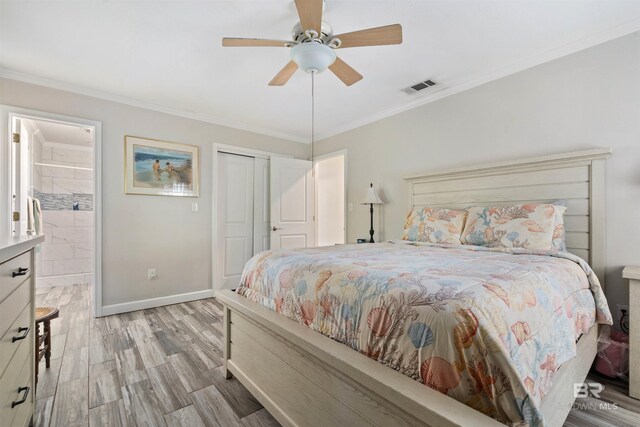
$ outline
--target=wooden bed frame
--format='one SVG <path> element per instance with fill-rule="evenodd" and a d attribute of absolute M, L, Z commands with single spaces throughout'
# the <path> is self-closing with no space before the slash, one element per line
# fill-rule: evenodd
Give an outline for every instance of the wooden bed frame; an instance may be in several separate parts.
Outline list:
<path fill-rule="evenodd" d="M 438 392 L 300 324 L 228 290 L 216 292 L 216 296 L 224 306 L 224 357 L 227 377 L 235 376 L 283 426 L 349 426 L 372 425 L 380 426 L 411 425 L 446 426 L 498 426 L 498 422 L 447 396 Z M 605 200 L 605 160 L 611 153 L 610 149 L 591 150 L 408 176 L 410 207 L 425 205 L 433 206 L 460 207 L 528 202 L 566 200 L 568 208 L 565 220 L 568 250 L 588 260 L 604 286 L 605 247 L 604 228 Z M 574 383 L 583 383 L 596 355 L 598 326 L 579 339 L 577 357 L 562 365 L 554 378 L 554 385 L 543 400 L 541 408 L 548 426 L 561 426 L 568 414 L 574 401 Z"/>

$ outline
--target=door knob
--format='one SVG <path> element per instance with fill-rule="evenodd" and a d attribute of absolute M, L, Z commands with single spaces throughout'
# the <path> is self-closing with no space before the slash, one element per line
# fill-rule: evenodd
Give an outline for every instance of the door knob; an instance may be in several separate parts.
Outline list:
<path fill-rule="evenodd" d="M 272 229 L 272 231 L 276 231 L 280 229 L 281 228 L 279 228 L 275 226 L 273 226 Z"/>

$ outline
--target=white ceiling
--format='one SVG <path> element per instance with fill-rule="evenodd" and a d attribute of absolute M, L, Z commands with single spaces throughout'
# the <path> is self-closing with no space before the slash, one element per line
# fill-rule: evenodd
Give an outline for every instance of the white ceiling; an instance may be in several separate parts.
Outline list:
<path fill-rule="evenodd" d="M 40 130 L 40 135 L 46 143 L 65 144 L 84 147 L 91 147 L 93 144 L 93 136 L 91 132 L 87 132 L 88 128 L 63 123 L 40 120 L 31 120 L 35 128 Z"/>
<path fill-rule="evenodd" d="M 222 36 L 277 38 L 289 38 L 290 29 L 297 21 L 293 0 L 229 1 L 38 1 L 4 0 L 0 2 L 0 61 L 3 76 L 38 82 L 183 115 L 301 141 L 310 140 L 310 76 L 298 71 L 285 87 L 270 87 L 266 84 L 289 60 L 287 48 L 221 48 Z M 365 76 L 362 81 L 347 88 L 328 71 L 316 77 L 316 132 L 318 139 L 337 133 L 587 47 L 640 29 L 640 1 L 480 1 L 350 1 L 328 0 L 324 18 L 337 33 L 395 23 L 403 24 L 404 41 L 403 45 L 344 49 L 338 55 Z M 447 88 L 434 94 L 406 95 L 400 89 L 427 78 L 434 79 Z"/>

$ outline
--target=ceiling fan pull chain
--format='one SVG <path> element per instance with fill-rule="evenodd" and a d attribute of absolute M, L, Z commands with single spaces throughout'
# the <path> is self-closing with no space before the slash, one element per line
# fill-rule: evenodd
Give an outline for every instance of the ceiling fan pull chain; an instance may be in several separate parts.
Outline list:
<path fill-rule="evenodd" d="M 314 89 L 315 83 L 315 77 L 316 71 L 312 71 L 311 74 L 311 150 L 312 172 L 312 177 L 315 177 L 314 157 L 315 141 L 315 87 Z"/>
<path fill-rule="evenodd" d="M 311 164 L 312 180 L 315 189 L 315 151 L 314 153 L 315 147 L 315 76 L 317 72 L 316 70 L 312 70 L 311 73 L 311 137 Z M 317 202 L 316 198 L 314 195 L 313 200 L 313 221 L 316 222 Z"/>

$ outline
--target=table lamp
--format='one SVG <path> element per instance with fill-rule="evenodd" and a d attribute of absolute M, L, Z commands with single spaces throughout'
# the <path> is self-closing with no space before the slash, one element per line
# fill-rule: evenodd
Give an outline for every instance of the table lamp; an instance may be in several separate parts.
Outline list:
<path fill-rule="evenodd" d="M 379 197 L 376 191 L 373 187 L 373 183 L 371 183 L 366 194 L 365 200 L 361 203 L 364 205 L 370 205 L 370 232 L 369 230 L 370 238 L 369 243 L 374 243 L 373 234 L 374 236 L 373 221 L 373 215 L 374 211 L 373 204 L 380 205 L 384 203 Z"/>

